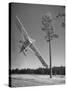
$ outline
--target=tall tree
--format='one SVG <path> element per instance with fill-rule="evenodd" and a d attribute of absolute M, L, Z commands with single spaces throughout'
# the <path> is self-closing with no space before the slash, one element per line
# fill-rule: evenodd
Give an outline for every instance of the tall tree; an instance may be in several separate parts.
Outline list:
<path fill-rule="evenodd" d="M 58 36 L 59 35 L 55 34 L 54 29 L 54 27 L 52 23 L 54 22 L 52 22 L 53 20 L 51 14 L 52 13 L 48 13 L 43 16 L 42 17 L 42 23 L 43 27 L 41 28 L 43 32 L 44 31 L 46 33 L 45 38 L 46 40 L 49 44 L 49 53 L 50 65 L 50 78 L 52 78 L 52 64 L 51 51 L 51 40 L 53 40 L 53 38 L 57 38 Z"/>

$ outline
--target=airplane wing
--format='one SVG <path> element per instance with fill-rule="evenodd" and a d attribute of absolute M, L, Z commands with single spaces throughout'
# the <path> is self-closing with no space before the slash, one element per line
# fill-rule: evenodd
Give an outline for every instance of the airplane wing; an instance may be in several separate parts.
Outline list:
<path fill-rule="evenodd" d="M 20 33 L 22 33 L 22 35 L 23 35 L 25 40 L 29 40 L 31 43 L 32 44 L 28 46 L 35 52 L 35 54 L 38 58 L 44 67 L 45 66 L 47 69 L 48 67 L 48 66 L 39 53 L 33 45 L 32 42 L 29 37 L 28 34 L 25 29 L 19 18 L 16 16 L 16 24 L 19 29 Z"/>
<path fill-rule="evenodd" d="M 24 40 L 28 40 L 29 38 L 28 34 L 23 25 L 17 15 L 16 17 L 16 25 L 18 28 L 20 32 L 24 38 Z"/>
<path fill-rule="evenodd" d="M 29 47 L 33 50 L 35 54 L 38 58 L 44 67 L 45 66 L 47 69 L 48 67 L 48 66 L 44 60 L 41 56 L 40 54 L 34 46 L 32 43 Z"/>

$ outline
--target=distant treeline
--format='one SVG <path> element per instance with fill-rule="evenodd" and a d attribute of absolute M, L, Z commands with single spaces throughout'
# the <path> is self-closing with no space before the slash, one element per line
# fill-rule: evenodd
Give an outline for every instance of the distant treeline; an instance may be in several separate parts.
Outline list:
<path fill-rule="evenodd" d="M 11 74 L 42 74 L 49 75 L 50 73 L 50 69 L 48 68 L 41 68 L 35 69 L 31 69 L 27 68 L 29 69 L 15 69 L 9 70 Z M 59 67 L 53 67 L 52 70 L 52 74 L 55 75 L 65 75 L 65 67 L 61 67 L 63 66 Z"/>

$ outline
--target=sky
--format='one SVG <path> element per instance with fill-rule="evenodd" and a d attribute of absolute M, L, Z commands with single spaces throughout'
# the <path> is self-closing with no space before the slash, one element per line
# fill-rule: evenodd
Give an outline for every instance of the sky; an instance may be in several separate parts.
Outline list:
<path fill-rule="evenodd" d="M 15 22 L 16 15 L 18 16 L 20 20 L 23 24 L 27 32 L 30 37 L 36 40 L 36 41 L 37 42 L 33 43 L 37 48 L 37 49 L 45 61 L 48 65 L 49 67 L 49 46 L 44 37 L 45 37 L 46 33 L 41 30 L 42 26 L 41 20 L 42 22 L 42 15 L 43 17 L 46 13 L 50 12 L 52 16 L 53 20 L 53 24 L 55 33 L 58 34 L 59 37 L 58 38 L 51 41 L 51 45 L 52 59 L 52 66 L 64 66 L 65 64 L 65 32 L 64 28 L 60 25 L 62 21 L 63 20 L 55 20 L 56 15 L 58 15 L 58 13 L 64 13 L 65 11 L 63 7 L 63 6 L 44 5 L 30 4 L 17 3 L 13 3 L 11 6 L 11 66 L 12 70 L 14 68 L 20 68 L 18 69 L 25 68 L 30 68 L 35 69 L 40 67 L 44 67 L 43 66 L 41 63 L 31 50 L 28 50 L 26 53 L 27 57 L 26 55 L 25 57 L 23 53 L 19 53 L 19 48 L 20 50 L 19 46 L 20 46 L 18 41 L 22 39 L 22 37 L 16 25 L 16 20 Z"/>

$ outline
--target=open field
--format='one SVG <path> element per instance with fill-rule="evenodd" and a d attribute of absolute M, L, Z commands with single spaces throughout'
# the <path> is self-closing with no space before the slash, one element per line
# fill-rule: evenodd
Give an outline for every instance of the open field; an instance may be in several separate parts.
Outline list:
<path fill-rule="evenodd" d="M 11 82 L 13 88 L 14 87 L 21 87 L 32 86 L 36 86 L 49 85 L 53 85 L 64 84 L 65 82 L 65 77 L 62 75 L 52 76 L 54 77 L 50 78 L 49 75 L 31 75 L 25 74 L 17 75 L 15 74 L 11 76 L 12 84 Z"/>

